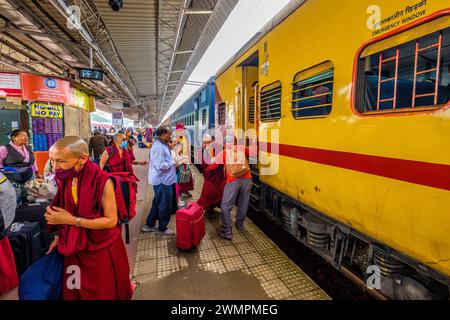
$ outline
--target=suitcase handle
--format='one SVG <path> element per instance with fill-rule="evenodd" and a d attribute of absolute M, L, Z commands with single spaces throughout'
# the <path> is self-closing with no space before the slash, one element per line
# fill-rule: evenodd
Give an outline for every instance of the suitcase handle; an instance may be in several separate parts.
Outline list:
<path fill-rule="evenodd" d="M 194 221 L 192 221 L 192 224 L 196 223 L 200 221 L 204 218 L 204 213 L 202 209 L 202 214 L 199 218 L 198 220 Z"/>

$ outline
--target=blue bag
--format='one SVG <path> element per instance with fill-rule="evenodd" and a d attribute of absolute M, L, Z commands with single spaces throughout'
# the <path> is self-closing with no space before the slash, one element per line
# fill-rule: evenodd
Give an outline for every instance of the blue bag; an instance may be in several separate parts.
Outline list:
<path fill-rule="evenodd" d="M 20 300 L 57 300 L 61 299 L 63 277 L 64 257 L 57 252 L 56 247 L 50 254 L 46 255 L 39 259 L 32 265 L 29 268 L 20 278 L 19 287 L 18 291 Z"/>

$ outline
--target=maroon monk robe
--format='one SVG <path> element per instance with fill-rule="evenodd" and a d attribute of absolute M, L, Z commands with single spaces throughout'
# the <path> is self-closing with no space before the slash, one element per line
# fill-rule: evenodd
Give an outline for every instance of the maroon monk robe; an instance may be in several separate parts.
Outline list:
<path fill-rule="evenodd" d="M 4 294 L 10 291 L 18 286 L 18 278 L 14 256 L 7 236 L 0 241 L 0 295 Z"/>
<path fill-rule="evenodd" d="M 202 164 L 201 166 L 203 170 L 204 182 L 202 192 L 200 197 L 197 203 L 204 208 L 205 212 L 216 207 L 220 207 L 223 195 L 226 180 L 224 172 L 224 166 L 216 164 L 207 164 L 211 161 L 206 160 L 202 157 Z"/>
<path fill-rule="evenodd" d="M 65 225 L 59 227 L 58 252 L 65 256 L 63 286 L 63 300 L 130 300 L 132 296 L 132 289 L 129 276 L 130 270 L 126 250 L 121 235 L 121 231 L 119 225 L 111 229 L 94 230 Z M 105 185 L 109 178 L 109 174 L 103 171 L 89 160 L 81 170 L 78 179 L 78 204 L 75 204 L 71 190 L 72 180 L 59 183 L 58 192 L 51 205 L 63 208 L 75 216 L 87 219 L 95 219 L 103 216 L 102 203 L 102 196 Z M 70 289 L 67 285 L 67 279 L 74 273 L 67 273 L 68 267 L 73 265 L 79 266 L 81 275 L 81 284 L 80 289 Z"/>
<path fill-rule="evenodd" d="M 108 162 L 107 162 L 110 167 L 110 172 L 129 172 L 133 173 L 132 160 L 132 158 L 129 152 L 126 148 L 122 149 L 122 156 L 120 156 L 119 150 L 116 145 L 115 146 L 114 144 L 107 148 L 107 150 L 109 157 Z"/>
<path fill-rule="evenodd" d="M 136 159 L 136 157 L 135 157 L 133 148 L 127 148 L 128 153 L 129 152 L 131 163 L 133 163 Z"/>

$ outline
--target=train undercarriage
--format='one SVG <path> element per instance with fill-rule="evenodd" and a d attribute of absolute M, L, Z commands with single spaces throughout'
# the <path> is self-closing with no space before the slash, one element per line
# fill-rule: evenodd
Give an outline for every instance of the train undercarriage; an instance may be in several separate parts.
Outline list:
<path fill-rule="evenodd" d="M 446 276 L 421 263 L 374 240 L 343 224 L 338 222 L 274 189 L 259 180 L 257 168 L 252 168 L 253 178 L 253 183 L 250 206 L 254 211 L 264 214 L 268 220 L 281 226 L 286 232 L 327 261 L 335 268 L 366 289 L 377 298 L 383 297 L 391 299 L 412 300 L 449 300 L 450 279 Z"/>

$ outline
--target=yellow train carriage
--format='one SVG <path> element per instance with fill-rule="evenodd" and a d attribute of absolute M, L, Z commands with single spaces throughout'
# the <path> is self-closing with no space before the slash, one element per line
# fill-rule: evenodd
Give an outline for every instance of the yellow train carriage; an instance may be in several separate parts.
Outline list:
<path fill-rule="evenodd" d="M 345 237 L 353 233 L 370 239 L 370 243 L 396 252 L 394 256 L 450 286 L 450 10 L 447 0 L 402 0 L 354 1 L 327 0 L 323 1 L 293 1 L 273 21 L 218 72 L 216 83 L 216 127 L 223 129 L 227 127 L 257 130 L 261 142 L 270 142 L 269 146 L 261 145 L 259 157 L 261 162 L 273 161 L 279 155 L 279 169 L 274 175 L 260 175 L 261 182 L 288 199 L 292 199 L 345 229 L 350 228 Z M 279 131 L 279 139 L 267 138 Z M 386 257 L 387 265 L 393 262 Z"/>

